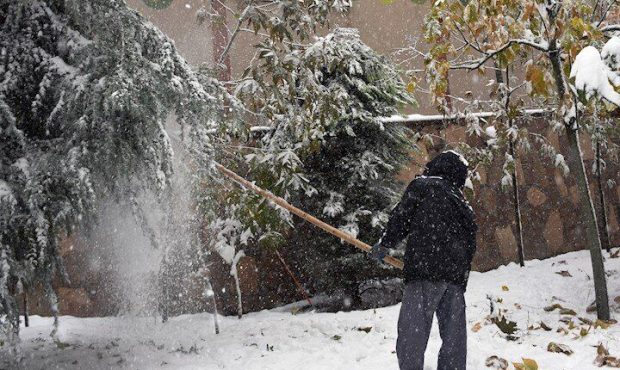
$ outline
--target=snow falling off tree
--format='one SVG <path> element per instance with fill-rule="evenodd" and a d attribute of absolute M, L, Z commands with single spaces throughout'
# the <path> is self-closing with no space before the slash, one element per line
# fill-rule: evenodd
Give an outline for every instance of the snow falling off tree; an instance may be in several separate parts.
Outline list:
<path fill-rule="evenodd" d="M 0 314 L 9 315 L 4 328 L 17 335 L 18 325 L 16 294 L 40 281 L 46 286 L 53 311 L 57 311 L 55 295 L 50 283 L 57 273 L 63 274 L 58 248 L 59 238 L 90 222 L 96 199 L 102 195 L 122 201 L 144 188 L 160 193 L 168 184 L 173 153 L 164 124 L 170 113 L 174 113 L 183 130 L 188 145 L 197 160 L 209 158 L 209 127 L 202 123 L 212 115 L 212 110 L 221 97 L 217 86 L 207 79 L 195 75 L 177 52 L 172 41 L 136 12 L 128 9 L 123 0 L 56 0 L 52 1 L 3 1 L 0 5 L 0 18 L 3 30 L 0 34 L 0 170 Z"/>

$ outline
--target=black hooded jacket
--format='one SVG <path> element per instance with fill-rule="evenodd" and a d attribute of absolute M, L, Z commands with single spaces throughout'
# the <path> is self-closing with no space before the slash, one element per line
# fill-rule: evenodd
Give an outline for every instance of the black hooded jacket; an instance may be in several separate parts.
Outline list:
<path fill-rule="evenodd" d="M 405 282 L 424 280 L 429 281 L 443 281 L 466 287 L 476 246 L 476 234 L 477 228 L 473 211 L 464 198 L 460 189 L 464 186 L 467 174 L 467 165 L 461 157 L 453 152 L 443 152 L 427 164 L 424 174 L 414 179 L 407 188 L 401 200 L 392 212 L 380 245 L 387 248 L 393 248 L 408 236 L 407 248 L 405 253 L 404 268 Z"/>

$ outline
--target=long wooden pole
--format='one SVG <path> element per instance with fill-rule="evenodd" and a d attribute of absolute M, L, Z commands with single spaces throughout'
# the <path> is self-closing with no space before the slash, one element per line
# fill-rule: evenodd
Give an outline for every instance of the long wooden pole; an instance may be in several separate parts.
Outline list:
<path fill-rule="evenodd" d="M 336 228 L 324 222 L 293 206 L 283 199 L 259 187 L 218 163 L 215 163 L 215 166 L 222 174 L 238 183 L 247 189 L 271 201 L 301 218 L 306 221 L 311 223 L 329 233 L 366 252 L 370 252 L 373 247 L 357 239 L 350 234 Z M 403 262 L 391 256 L 386 256 L 383 261 L 399 269 L 403 269 Z"/>
<path fill-rule="evenodd" d="M 277 249 L 276 248 L 275 253 L 276 255 L 284 267 L 286 271 L 292 279 L 294 282 L 299 291 L 305 299 L 306 299 L 310 306 L 313 306 L 312 302 L 308 294 L 299 281 L 288 265 L 283 258 Z"/>

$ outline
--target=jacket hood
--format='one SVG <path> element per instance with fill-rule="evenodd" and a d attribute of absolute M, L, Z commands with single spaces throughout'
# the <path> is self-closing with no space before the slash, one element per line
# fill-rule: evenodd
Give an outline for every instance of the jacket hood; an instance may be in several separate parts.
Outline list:
<path fill-rule="evenodd" d="M 427 163 L 426 168 L 423 174 L 425 176 L 436 176 L 441 177 L 449 182 L 458 188 L 462 188 L 466 181 L 468 168 L 468 164 L 464 157 L 455 151 L 446 151 L 438 155 L 429 162 Z"/>

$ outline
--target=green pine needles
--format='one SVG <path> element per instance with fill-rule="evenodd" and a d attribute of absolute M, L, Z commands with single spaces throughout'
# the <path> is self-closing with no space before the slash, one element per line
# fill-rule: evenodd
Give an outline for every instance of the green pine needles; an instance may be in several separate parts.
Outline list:
<path fill-rule="evenodd" d="M 398 124 L 383 124 L 380 118 L 397 113 L 397 107 L 415 104 L 394 66 L 363 43 L 356 29 L 339 28 L 310 44 L 296 47 L 286 53 L 278 54 L 265 49 L 260 61 L 263 73 L 252 73 L 237 89 L 238 96 L 249 106 L 253 106 L 268 119 L 269 130 L 258 143 L 256 150 L 245 156 L 249 176 L 259 185 L 289 200 L 295 205 L 368 242 L 376 241 L 387 219 L 389 209 L 394 205 L 399 187 L 395 176 L 407 162 L 414 148 L 407 129 Z M 235 224 L 239 233 L 244 231 L 258 239 L 267 237 L 271 247 L 288 245 L 298 267 L 313 281 L 312 286 L 319 291 L 332 291 L 345 286 L 355 291 L 360 282 L 374 277 L 391 275 L 381 268 L 369 269 L 364 255 L 303 223 L 298 223 L 282 210 L 278 210 L 282 217 L 274 224 L 273 212 L 264 209 L 270 206 L 257 199 L 254 209 L 247 211 L 248 201 L 240 214 L 261 214 L 268 215 L 262 223 L 253 217 L 252 222 Z M 291 233 L 287 232 L 292 226 L 295 230 Z"/>
<path fill-rule="evenodd" d="M 159 193 L 167 187 L 171 171 L 172 147 L 164 126 L 169 114 L 174 113 L 193 152 L 207 161 L 210 154 L 209 127 L 203 123 L 214 113 L 219 98 L 217 85 L 195 75 L 176 50 L 172 41 L 120 0 L 55 0 L 51 1 L 4 1 L 0 3 L 0 166 L 0 315 L 4 329 L 13 337 L 18 334 L 19 318 L 16 295 L 40 282 L 46 288 L 54 311 L 58 310 L 51 280 L 63 271 L 58 249 L 59 238 L 73 232 L 94 215 L 97 198 L 132 199 L 130 195 L 145 189 Z"/>

